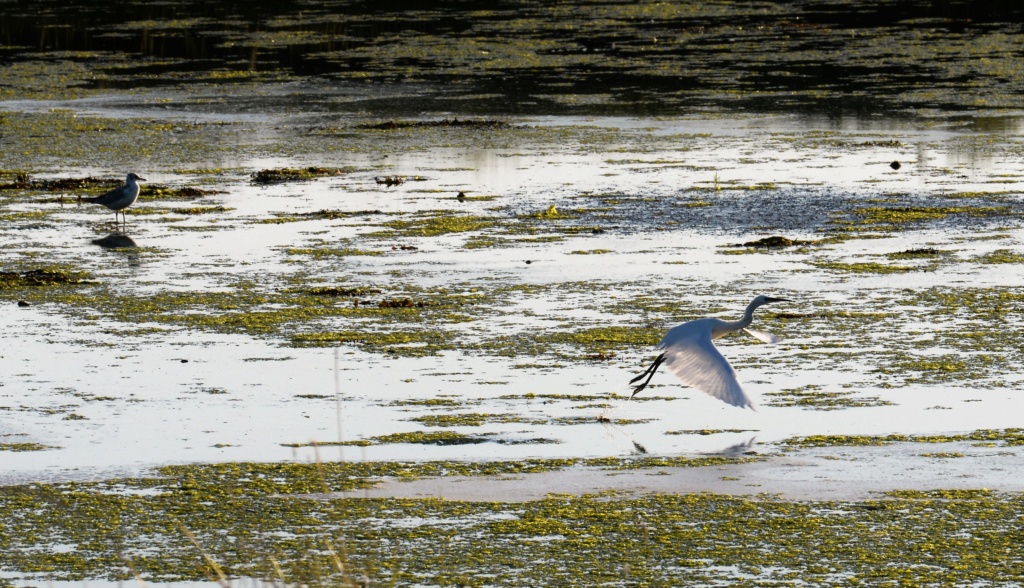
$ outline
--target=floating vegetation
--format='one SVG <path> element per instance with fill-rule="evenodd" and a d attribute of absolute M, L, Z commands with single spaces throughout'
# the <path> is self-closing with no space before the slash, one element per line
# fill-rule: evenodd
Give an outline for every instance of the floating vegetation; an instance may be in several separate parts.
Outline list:
<path fill-rule="evenodd" d="M 439 397 L 441 398 L 415 399 L 394 400 L 387 403 L 386 406 L 404 407 L 408 406 L 427 407 L 439 408 L 458 407 L 463 403 L 450 398 Z"/>
<path fill-rule="evenodd" d="M 104 188 L 108 188 L 120 185 L 121 180 L 98 178 L 90 176 L 77 178 L 65 178 L 32 180 L 28 173 L 19 173 L 14 176 L 13 181 L 5 183 L 0 183 L 0 190 L 33 190 L 55 192 L 62 192 Z"/>
<path fill-rule="evenodd" d="M 1005 249 L 1001 249 L 992 251 L 976 257 L 972 261 L 983 264 L 1020 264 L 1024 263 L 1024 254 Z"/>
<path fill-rule="evenodd" d="M 896 443 L 941 443 L 976 442 L 986 446 L 1024 446 L 1024 429 L 1016 428 L 1006 429 L 985 429 L 963 434 L 939 435 L 916 435 L 894 434 L 882 436 L 844 435 L 816 435 L 787 439 L 778 443 L 781 447 L 790 448 L 852 446 L 881 446 Z"/>
<path fill-rule="evenodd" d="M 771 236 L 743 243 L 742 247 L 772 249 L 804 245 L 813 244 L 815 241 L 805 241 L 779 236 Z"/>
<path fill-rule="evenodd" d="M 833 220 L 835 224 L 843 225 L 850 229 L 889 230 L 911 224 L 922 224 L 933 221 L 945 220 L 950 217 L 959 216 L 978 218 L 1002 217 L 1016 215 L 1015 211 L 1010 206 L 918 206 L 888 207 L 875 206 L 854 209 L 848 213 L 859 220 Z"/>
<path fill-rule="evenodd" d="M 17 289 L 28 287 L 93 284 L 97 283 L 87 272 L 76 271 L 59 268 L 39 268 L 20 272 L 0 272 L 0 290 L 9 289 Z"/>
<path fill-rule="evenodd" d="M 388 187 L 404 184 L 406 180 L 402 177 L 398 176 L 387 176 L 383 177 L 375 177 L 374 180 L 377 185 L 384 185 Z"/>
<path fill-rule="evenodd" d="M 147 200 L 192 200 L 211 195 L 222 194 L 225 192 L 219 190 L 203 189 L 191 186 L 187 186 L 179 188 L 171 188 L 150 184 L 142 186 L 140 197 Z"/>
<path fill-rule="evenodd" d="M 53 449 L 60 449 L 60 447 L 50 446 L 39 443 L 31 442 L 22 442 L 18 443 L 0 442 L 0 451 L 19 452 L 42 451 Z"/>
<path fill-rule="evenodd" d="M 728 433 L 743 433 L 748 432 L 753 433 L 758 431 L 754 430 L 740 429 L 695 429 L 693 430 L 684 430 L 666 431 L 665 435 L 700 435 L 704 436 L 709 435 L 714 435 Z"/>
<path fill-rule="evenodd" d="M 407 419 L 425 426 L 438 427 L 450 427 L 457 426 L 478 427 L 488 424 L 498 424 L 540 422 L 542 421 L 532 421 L 521 416 L 510 414 L 476 413 L 444 413 L 419 416 Z"/>
<path fill-rule="evenodd" d="M 523 439 L 502 437 L 495 434 L 466 434 L 449 431 L 412 431 L 414 432 L 398 433 L 374 437 L 342 444 L 361 446 L 374 445 L 407 444 L 449 446 L 454 445 L 469 445 L 485 443 L 495 443 L 509 445 L 540 444 L 556 444 L 560 441 L 543 438 L 535 438 Z"/>
<path fill-rule="evenodd" d="M 499 222 L 494 218 L 464 215 L 454 215 L 447 213 L 428 213 L 419 215 L 419 218 L 393 220 L 384 222 L 382 226 L 391 230 L 373 235 L 391 238 L 396 237 L 434 237 L 449 234 L 476 231 L 496 226 Z"/>
<path fill-rule="evenodd" d="M 194 216 L 195 215 L 200 215 L 216 213 L 224 213 L 232 211 L 234 209 L 223 206 L 198 206 L 200 207 L 180 208 L 175 208 L 171 209 L 171 212 L 177 214 Z"/>
<path fill-rule="evenodd" d="M 390 299 L 382 300 L 378 303 L 378 307 L 383 309 L 394 308 L 423 308 L 429 305 L 427 302 L 421 301 L 414 301 L 410 298 L 402 298 L 400 299 Z"/>
<path fill-rule="evenodd" d="M 461 119 L 455 118 L 432 121 L 389 121 L 377 123 L 370 123 L 359 125 L 359 128 L 374 130 L 394 130 L 416 128 L 459 128 L 482 129 L 503 129 L 512 128 L 511 124 L 506 121 L 490 119 Z"/>
<path fill-rule="evenodd" d="M 869 584 L 1000 584 L 1024 582 L 1015 529 L 1023 506 L 1021 497 L 977 489 L 898 490 L 871 502 L 789 501 L 763 496 L 756 499 L 709 494 L 655 494 L 646 496 L 558 495 L 532 502 L 467 502 L 438 499 L 341 498 L 324 493 L 355 489 L 386 476 L 398 479 L 437 474 L 522 475 L 554 466 L 529 459 L 522 462 L 393 464 L 223 464 L 161 468 L 159 478 L 134 478 L 95 483 L 36 484 L 6 488 L 0 503 L 0 515 L 6 526 L 0 565 L 11 574 L 46 574 L 55 581 L 84 582 L 94 578 L 143 579 L 165 582 L 206 582 L 218 569 L 230 577 L 281 577 L 288 583 L 330 587 L 357 584 L 364 576 L 376 584 L 399 584 L 413 577 L 430 583 L 511 586 L 572 585 L 585 576 L 592 583 L 621 583 L 624 568 L 633 582 L 654 585 L 677 584 L 681 568 L 689 583 L 742 585 L 750 576 L 772 584 L 783 577 L 823 586 L 837 576 L 870 579 Z M 379 550 L 382 543 L 401 554 L 401 567 Z M 487 546 L 484 554 L 466 550 L 467 546 Z M 72 545 L 77 549 L 63 552 L 54 545 Z M 602 557 L 594 558 L 592 546 L 600 546 Z M 160 545 L 159 557 L 150 556 L 154 544 Z M 344 552 L 344 568 L 333 563 Z M 658 464 L 657 458 L 633 463 Z"/>
<path fill-rule="evenodd" d="M 920 271 L 923 269 L 913 266 L 890 264 L 875 262 L 854 262 L 848 263 L 833 261 L 816 260 L 811 262 L 812 264 L 820 269 L 846 273 L 890 274 L 906 273 L 916 271 Z"/>
<path fill-rule="evenodd" d="M 655 419 L 625 418 L 613 418 L 602 415 L 596 417 L 592 416 L 573 416 L 552 418 L 548 422 L 554 425 L 567 425 L 571 426 L 598 423 L 610 423 L 618 426 L 650 423 Z M 602 404 L 588 405 L 588 408 L 608 408 L 612 405 L 603 402 Z"/>
<path fill-rule="evenodd" d="M 320 287 L 309 288 L 303 291 L 307 294 L 314 296 L 343 297 L 358 297 L 379 294 L 383 293 L 381 289 L 366 287 L 345 287 L 324 286 Z"/>
<path fill-rule="evenodd" d="M 892 260 L 900 260 L 919 259 L 923 258 L 928 259 L 943 254 L 944 252 L 935 248 L 917 248 L 905 250 L 900 252 L 887 254 L 886 257 Z"/>
<path fill-rule="evenodd" d="M 272 184 L 296 181 L 312 180 L 317 178 L 339 176 L 349 172 L 347 170 L 340 168 L 310 167 L 305 168 L 280 168 L 260 170 L 251 174 L 251 179 L 253 183 L 260 184 Z"/>
<path fill-rule="evenodd" d="M 762 395 L 767 399 L 763 404 L 767 406 L 780 407 L 796 407 L 808 409 L 826 411 L 859 407 L 867 407 L 890 406 L 895 404 L 875 396 L 868 397 L 855 395 L 854 391 L 825 391 L 823 385 L 808 385 L 801 388 L 784 390 L 779 392 L 767 392 Z"/>
<path fill-rule="evenodd" d="M 896 148 L 900 148 L 904 146 L 901 141 L 894 139 L 889 139 L 887 140 L 877 140 L 861 142 L 858 145 L 862 147 L 875 147 Z"/>

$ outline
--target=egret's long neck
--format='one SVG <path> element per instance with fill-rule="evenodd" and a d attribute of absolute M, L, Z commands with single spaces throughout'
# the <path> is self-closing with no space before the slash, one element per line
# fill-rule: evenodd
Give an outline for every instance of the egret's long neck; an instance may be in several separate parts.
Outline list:
<path fill-rule="evenodd" d="M 759 299 L 755 299 L 747 307 L 742 318 L 736 321 L 727 323 L 727 328 L 723 330 L 726 332 L 733 332 L 744 328 L 750 325 L 752 321 L 754 311 L 765 302 Z"/>

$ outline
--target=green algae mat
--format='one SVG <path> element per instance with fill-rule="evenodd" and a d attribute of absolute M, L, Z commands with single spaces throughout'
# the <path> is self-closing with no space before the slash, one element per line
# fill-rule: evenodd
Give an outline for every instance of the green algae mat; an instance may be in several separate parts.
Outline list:
<path fill-rule="evenodd" d="M 460 586 L 527 586 L 580 583 L 622 585 L 703 585 L 723 582 L 735 586 L 792 585 L 1013 585 L 1022 581 L 1021 525 L 1022 497 L 983 490 L 899 491 L 868 501 L 786 501 L 767 495 L 743 498 L 711 494 L 620 496 L 605 494 L 579 496 L 557 495 L 531 502 L 466 502 L 431 499 L 332 498 L 326 491 L 357 488 L 378 476 L 414 475 L 458 464 L 384 465 L 333 464 L 269 465 L 243 464 L 162 467 L 157 478 L 133 478 L 94 483 L 37 484 L 0 488 L 0 566 L 45 581 L 82 581 L 92 578 L 129 581 L 174 582 L 250 577 L 296 585 L 341 586 L 373 584 Z M 496 463 L 463 471 L 512 475 L 559 465 L 536 462 L 527 464 Z"/>

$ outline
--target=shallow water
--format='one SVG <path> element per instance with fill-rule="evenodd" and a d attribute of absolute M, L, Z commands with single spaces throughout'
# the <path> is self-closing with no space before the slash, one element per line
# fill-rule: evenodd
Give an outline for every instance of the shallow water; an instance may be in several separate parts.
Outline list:
<path fill-rule="evenodd" d="M 949 311 L 934 293 L 1018 292 L 1024 284 L 1012 264 L 978 261 L 995 252 L 1021 254 L 1018 210 L 1024 175 L 1021 117 L 1007 116 L 996 135 L 956 120 L 827 119 L 772 115 L 665 118 L 537 117 L 512 120 L 510 131 L 359 131 L 373 117 L 295 116 L 272 103 L 259 121 L 207 108 L 204 120 L 231 122 L 231 134 L 205 161 L 182 170 L 172 143 L 132 169 L 162 186 L 198 186 L 221 191 L 191 202 L 141 199 L 129 212 L 126 233 L 109 233 L 109 212 L 31 192 L 2 198 L 4 272 L 55 263 L 88 271 L 100 283 L 79 299 L 51 299 L 45 289 L 6 291 L 0 348 L 7 372 L 0 390 L 0 443 L 43 443 L 45 451 L 3 452 L 3 483 L 106 477 L 168 462 L 313 460 L 314 449 L 286 445 L 370 439 L 401 432 L 442 431 L 487 435 L 492 442 L 446 446 L 395 443 L 319 448 L 320 459 L 478 459 L 630 455 L 640 447 L 657 456 L 720 451 L 754 437 L 764 447 L 788 437 L 823 434 L 931 434 L 1016 427 L 1023 404 L 1015 346 L 940 338 L 936 333 L 992 331 L 1010 339 L 1024 329 L 1011 303 L 1001 325 L 984 324 L 977 308 Z M 754 327 L 783 334 L 785 342 L 770 347 L 734 335 L 721 345 L 761 408 L 741 411 L 683 387 L 665 373 L 638 399 L 627 403 L 628 382 L 654 354 L 650 345 L 552 342 L 549 349 L 495 352 L 487 343 L 609 326 L 644 327 L 652 338 L 676 322 L 705 315 L 737 316 L 752 297 L 762 292 L 790 297 L 792 304 L 760 310 Z M 394 319 L 307 318 L 258 335 L 241 328 L 199 328 L 172 307 L 119 315 L 128 297 L 145 298 L 166 293 L 279 292 L 302 285 L 364 285 L 384 290 L 369 302 L 403 293 L 451 300 L 507 290 L 492 302 L 465 306 L 469 321 Z M 183 125 L 171 139 L 188 142 L 193 111 L 139 108 L 148 98 L 3 104 L 12 113 L 74 112 L 77 117 Z M 454 333 L 455 346 L 423 357 L 403 345 L 295 347 L 294 334 L 356 328 L 371 333 L 413 329 Z M 864 208 L 1005 207 L 992 214 L 949 213 L 919 222 L 880 223 L 854 233 L 836 221 L 862 218 Z M 418 220 L 434 212 L 496 218 L 497 226 L 425 236 L 400 229 L 375 237 L 389 220 Z M 342 176 L 257 187 L 248 176 L 259 168 L 345 166 Z M 939 262 L 916 271 L 858 270 L 854 263 L 900 264 L 886 256 L 924 246 L 945 252 Z M 785 390 L 834 392 L 851 401 L 847 408 L 780 406 L 770 396 Z M 803 240 L 840 239 L 768 253 L 729 246 L 771 235 Z M 481 425 L 440 427 L 409 420 L 452 413 L 505 415 Z M 988 356 L 986 362 L 951 370 L 916 366 L 922 356 Z M 322 210 L 367 213 L 271 224 L 264 221 Z M 87 166 L 67 165 L 40 176 L 118 175 Z M 198 302 L 187 312 L 217 315 L 239 300 Z M 318 256 L 309 252 L 348 247 L 380 253 Z M 388 189 L 373 180 L 384 175 L 404 176 L 406 183 Z M 208 214 L 175 214 L 174 208 L 224 206 Z M 742 430 L 709 435 L 665 433 L 701 429 Z M 451 407 L 409 402 L 440 397 L 452 400 Z M 498 245 L 466 248 L 473 238 L 498 239 Z M 585 359 L 601 348 L 615 354 L 606 362 Z M 602 426 L 600 414 L 625 423 Z M 544 219 L 551 205 L 562 215 Z"/>

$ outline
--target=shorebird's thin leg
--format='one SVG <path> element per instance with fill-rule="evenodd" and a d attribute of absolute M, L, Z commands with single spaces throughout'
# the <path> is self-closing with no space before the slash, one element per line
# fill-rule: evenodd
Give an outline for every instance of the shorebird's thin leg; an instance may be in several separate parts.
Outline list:
<path fill-rule="evenodd" d="M 647 376 L 647 379 L 642 384 L 635 386 L 631 398 L 644 389 L 649 383 L 662 363 L 665 361 L 665 354 L 661 353 L 654 361 L 644 372 L 630 381 L 630 385 Z"/>

